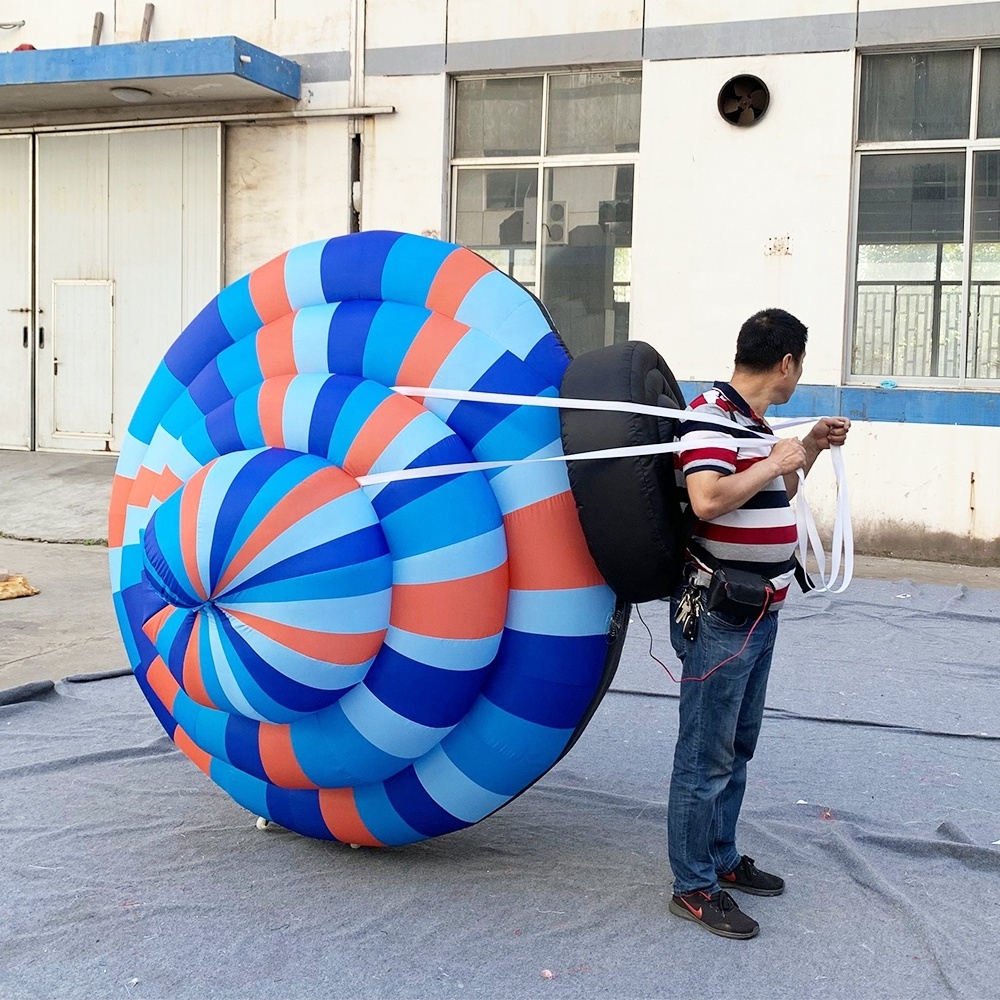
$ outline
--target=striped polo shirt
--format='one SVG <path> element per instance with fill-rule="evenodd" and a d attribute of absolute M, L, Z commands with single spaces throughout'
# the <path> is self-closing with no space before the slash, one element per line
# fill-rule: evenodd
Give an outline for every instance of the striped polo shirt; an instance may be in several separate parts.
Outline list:
<path fill-rule="evenodd" d="M 780 608 L 794 574 L 793 556 L 797 540 L 796 523 L 782 476 L 778 476 L 736 510 L 710 521 L 697 520 L 692 536 L 712 555 L 724 564 L 756 573 L 772 581 L 775 591 L 772 609 Z M 727 435 L 734 438 L 754 439 L 753 430 L 773 433 L 767 424 L 727 382 L 716 382 L 712 388 L 693 400 L 687 409 L 693 412 L 727 418 L 730 426 L 698 421 L 696 417 L 682 421 L 679 431 L 684 450 L 678 454 L 675 464 L 682 500 L 688 502 L 684 483 L 687 476 L 700 471 L 714 471 L 727 475 L 741 472 L 767 457 L 772 445 L 764 443 L 755 448 L 737 450 L 717 441 L 699 447 L 699 439 Z"/>

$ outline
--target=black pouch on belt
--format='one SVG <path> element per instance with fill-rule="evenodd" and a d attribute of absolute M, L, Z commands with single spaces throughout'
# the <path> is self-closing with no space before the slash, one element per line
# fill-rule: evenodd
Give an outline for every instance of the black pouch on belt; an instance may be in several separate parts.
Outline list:
<path fill-rule="evenodd" d="M 774 591 L 770 583 L 758 574 L 728 567 L 719 566 L 713 571 L 706 597 L 706 605 L 709 611 L 719 611 L 735 617 L 756 617 L 770 604 Z"/>

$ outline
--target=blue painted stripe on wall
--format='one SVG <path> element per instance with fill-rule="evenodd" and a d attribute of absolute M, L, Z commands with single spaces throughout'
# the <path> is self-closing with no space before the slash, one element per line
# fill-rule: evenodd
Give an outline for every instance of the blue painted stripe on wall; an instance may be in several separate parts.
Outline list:
<path fill-rule="evenodd" d="M 1000 392 L 941 389 L 884 388 L 851 386 L 800 385 L 790 403 L 770 409 L 768 416 L 783 417 L 845 415 L 852 419 L 891 423 L 905 423 L 1000 427 Z M 679 382 L 685 399 L 690 400 L 712 386 L 711 382 Z"/>
<path fill-rule="evenodd" d="M 237 76 L 289 98 L 299 100 L 301 71 L 298 64 L 233 36 L 223 36 L 212 38 L 130 43 L 18 52 L 0 55 L 0 85 L 36 85 L 101 81 L 139 81 L 143 79 L 222 75 Z"/>

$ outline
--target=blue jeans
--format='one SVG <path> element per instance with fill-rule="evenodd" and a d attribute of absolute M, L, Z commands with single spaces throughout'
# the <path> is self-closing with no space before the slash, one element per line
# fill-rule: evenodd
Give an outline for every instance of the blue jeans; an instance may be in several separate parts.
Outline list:
<path fill-rule="evenodd" d="M 736 845 L 736 827 L 745 790 L 747 762 L 753 757 L 763 717 L 767 683 L 778 622 L 778 612 L 768 612 L 754 628 L 755 618 L 735 619 L 703 608 L 696 640 L 687 641 L 675 619 L 678 594 L 671 601 L 671 641 L 683 667 L 680 688 L 679 728 L 668 801 L 668 855 L 674 878 L 674 894 L 684 894 L 699 889 L 712 893 L 718 890 L 718 874 L 730 872 L 741 862 Z M 735 657 L 703 680 L 695 680 L 729 657 Z"/>

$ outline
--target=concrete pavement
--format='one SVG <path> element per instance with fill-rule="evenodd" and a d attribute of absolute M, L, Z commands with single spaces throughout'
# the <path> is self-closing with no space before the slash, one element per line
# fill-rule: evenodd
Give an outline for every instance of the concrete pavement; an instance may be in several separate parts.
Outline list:
<path fill-rule="evenodd" d="M 34 597 L 0 601 L 0 689 L 35 680 L 55 680 L 68 675 L 119 669 L 128 665 L 112 608 L 107 561 L 107 511 L 116 457 L 104 455 L 83 456 L 0 451 L 0 571 L 23 574 L 41 593 Z M 858 556 L 854 575 L 871 578 L 1000 589 L 1000 569 Z"/>

